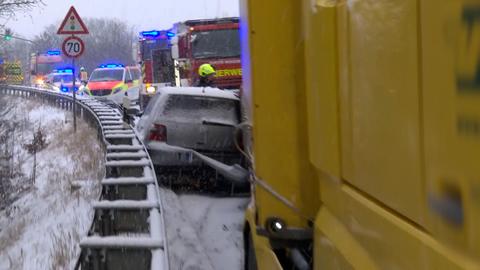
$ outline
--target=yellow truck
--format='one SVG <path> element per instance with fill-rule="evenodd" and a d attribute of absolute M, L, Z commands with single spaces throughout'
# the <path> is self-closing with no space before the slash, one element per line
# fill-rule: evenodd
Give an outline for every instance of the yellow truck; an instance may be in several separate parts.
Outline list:
<path fill-rule="evenodd" d="M 254 190 L 245 221 L 245 269 L 480 269 L 480 1 L 446 0 L 241 0 L 241 23 L 243 79 L 243 98 L 251 118 L 253 142 L 252 151 L 245 154 L 252 160 Z"/>
<path fill-rule="evenodd" d="M 24 80 L 24 79 L 21 62 L 19 61 L 6 61 L 0 64 L 0 83 L 8 84 L 13 85 L 19 85 L 23 84 Z"/>

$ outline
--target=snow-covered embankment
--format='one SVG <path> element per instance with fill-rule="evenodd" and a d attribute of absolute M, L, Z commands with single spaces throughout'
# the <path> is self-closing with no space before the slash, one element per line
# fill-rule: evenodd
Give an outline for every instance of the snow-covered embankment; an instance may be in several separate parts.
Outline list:
<path fill-rule="evenodd" d="M 97 138 L 95 129 L 90 128 L 83 120 L 78 120 L 77 133 L 73 135 L 71 113 L 60 109 L 54 108 L 40 102 L 16 97 L 0 96 L 0 137 L 3 157 L 3 162 L 0 167 L 0 193 L 3 193 L 0 200 L 0 269 L 72 269 L 79 251 L 78 242 L 88 232 L 92 216 L 91 203 L 97 199 L 100 191 L 99 181 L 103 175 L 103 152 Z M 35 181 L 33 181 L 33 155 L 28 152 L 25 146 L 32 142 L 33 135 L 39 128 L 46 137 L 46 147 L 37 153 L 36 160 Z"/>

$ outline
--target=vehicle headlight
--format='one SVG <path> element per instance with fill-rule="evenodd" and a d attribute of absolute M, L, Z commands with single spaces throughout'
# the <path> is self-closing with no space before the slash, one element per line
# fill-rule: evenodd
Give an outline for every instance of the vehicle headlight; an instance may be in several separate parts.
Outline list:
<path fill-rule="evenodd" d="M 156 92 L 156 88 L 153 86 L 148 86 L 146 89 L 147 93 L 150 94 L 154 94 Z"/>
<path fill-rule="evenodd" d="M 37 79 L 36 82 L 37 85 L 44 85 L 45 83 L 43 79 Z"/>
<path fill-rule="evenodd" d="M 122 91 L 122 87 L 118 87 L 113 89 L 112 94 L 114 94 L 118 93 Z"/>

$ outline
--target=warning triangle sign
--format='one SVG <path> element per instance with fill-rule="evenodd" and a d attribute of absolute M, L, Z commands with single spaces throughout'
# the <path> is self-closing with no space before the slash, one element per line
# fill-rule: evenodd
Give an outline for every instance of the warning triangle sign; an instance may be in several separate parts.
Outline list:
<path fill-rule="evenodd" d="M 73 6 L 71 6 L 66 16 L 57 32 L 57 34 L 89 34 L 88 30 L 82 20 Z"/>

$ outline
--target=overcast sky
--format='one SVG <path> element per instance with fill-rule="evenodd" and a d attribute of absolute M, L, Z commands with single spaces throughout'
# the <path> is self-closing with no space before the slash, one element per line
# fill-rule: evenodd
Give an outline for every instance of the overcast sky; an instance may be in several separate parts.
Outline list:
<path fill-rule="evenodd" d="M 171 27 L 173 23 L 189 19 L 194 19 L 238 16 L 239 12 L 238 0 L 42 0 L 46 5 L 24 14 L 17 14 L 15 18 L 11 18 L 6 25 L 12 29 L 14 33 L 28 38 L 32 38 L 43 30 L 45 26 L 61 21 L 64 17 L 70 6 L 74 6 L 82 18 L 94 17 L 105 18 L 119 18 L 136 27 L 138 31 L 145 30 L 160 29 L 166 29 Z M 5 20 L 0 21 L 4 25 Z"/>

